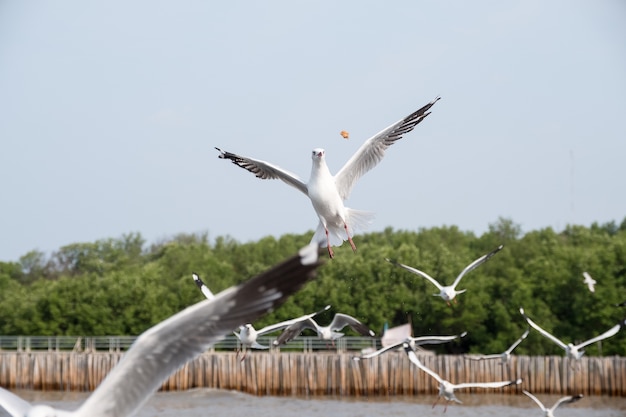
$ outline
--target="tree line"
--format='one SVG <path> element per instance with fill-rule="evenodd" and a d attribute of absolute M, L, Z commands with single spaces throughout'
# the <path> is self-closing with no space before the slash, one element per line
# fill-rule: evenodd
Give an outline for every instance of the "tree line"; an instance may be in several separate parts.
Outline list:
<path fill-rule="evenodd" d="M 332 309 L 316 318 L 325 325 L 336 311 L 352 315 L 371 327 L 379 336 L 385 324 L 390 327 L 411 322 L 414 335 L 442 335 L 468 332 L 467 336 L 458 342 L 437 347 L 441 353 L 497 353 L 505 350 L 528 327 L 519 312 L 520 306 L 537 323 L 567 343 L 584 341 L 605 331 L 626 318 L 626 307 L 617 306 L 626 300 L 626 221 L 587 226 L 569 225 L 561 233 L 549 228 L 524 233 L 512 220 L 501 218 L 479 236 L 452 226 L 426 228 L 415 231 L 390 229 L 356 236 L 358 251 L 354 255 L 348 245 L 337 248 L 335 257 L 320 268 L 317 279 L 307 285 L 284 305 L 254 325 L 258 327 L 315 311 L 330 303 Z M 241 243 L 227 236 L 210 240 L 207 234 L 182 234 L 150 245 L 137 233 L 86 243 L 68 244 L 49 256 L 37 251 L 28 252 L 16 262 L 0 262 L 0 335 L 137 335 L 158 322 L 203 298 L 191 279 L 191 272 L 198 273 L 214 293 L 239 283 L 285 259 L 310 241 L 313 232 L 262 238 L 255 242 Z M 424 271 L 444 284 L 450 284 L 469 262 L 501 245 L 505 247 L 487 262 L 465 276 L 457 289 L 468 289 L 448 306 L 441 298 L 432 296 L 439 291 L 427 280 L 384 261 L 389 258 Z M 530 336 L 515 351 L 519 354 L 564 354 L 555 344 L 531 330 Z M 615 336 L 587 349 L 587 355 L 626 355 L 626 329 Z M 594 293 L 589 291 L 583 281 L 582 271 L 588 271 L 597 282 Z"/>

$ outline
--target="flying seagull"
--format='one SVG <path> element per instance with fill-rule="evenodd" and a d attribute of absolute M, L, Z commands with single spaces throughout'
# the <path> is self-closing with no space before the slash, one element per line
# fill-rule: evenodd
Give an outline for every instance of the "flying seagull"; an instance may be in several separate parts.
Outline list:
<path fill-rule="evenodd" d="M 317 332 L 317 336 L 322 340 L 333 341 L 345 335 L 339 331 L 348 326 L 363 336 L 375 336 L 375 333 L 355 318 L 346 314 L 336 313 L 330 325 L 326 326 L 320 326 L 311 318 L 299 321 L 286 328 L 283 332 L 273 343 L 277 346 L 288 342 L 295 338 L 305 329 L 311 329 Z"/>
<path fill-rule="evenodd" d="M 235 334 L 240 341 L 242 346 L 242 350 L 246 348 L 263 349 L 269 349 L 269 346 L 259 344 L 257 341 L 257 337 L 284 329 L 294 324 L 311 318 L 329 309 L 332 306 L 328 305 L 323 309 L 311 314 L 304 315 L 300 317 L 281 322 L 264 327 L 257 331 L 252 324 L 248 323 L 240 327 L 240 332 Z M 244 360 L 246 355 L 244 350 L 244 352 L 241 360 Z"/>
<path fill-rule="evenodd" d="M 128 417 L 136 412 L 173 372 L 186 363 L 199 355 L 242 323 L 255 320 L 284 302 L 286 298 L 315 276 L 315 270 L 319 266 L 317 245 L 310 245 L 300 250 L 298 254 L 240 285 L 224 290 L 212 300 L 204 300 L 181 311 L 149 329 L 137 338 L 131 347 L 98 387 L 75 411 L 58 410 L 46 405 L 32 405 L 6 389 L 0 388 L 0 405 L 13 417 Z"/>
<path fill-rule="evenodd" d="M 456 389 L 469 388 L 499 388 L 519 384 L 523 381 L 520 379 L 507 381 L 489 382 L 472 382 L 456 384 L 453 384 L 442 378 L 436 373 L 421 363 L 414 351 L 409 345 L 408 343 L 404 343 L 403 347 L 407 355 L 409 360 L 419 368 L 431 376 L 439 382 L 439 391 L 438 396 L 432 407 L 433 409 L 442 396 L 446 401 L 444 412 L 447 410 L 447 406 L 449 402 L 454 401 L 458 403 L 463 403 L 455 396 L 454 392 Z"/>
<path fill-rule="evenodd" d="M 458 335 L 444 336 L 431 336 L 409 337 L 403 341 L 386 346 L 374 352 L 367 354 L 353 357 L 354 360 L 369 359 L 380 355 L 388 351 L 402 347 L 406 342 L 414 351 L 418 345 L 419 346 L 427 344 L 442 344 L 466 336 L 467 332 L 464 332 Z"/>
<path fill-rule="evenodd" d="M 529 392 L 525 390 L 522 390 L 523 393 L 529 397 L 541 408 L 544 413 L 544 417 L 554 417 L 553 413 L 559 406 L 563 404 L 567 404 L 575 402 L 583 398 L 583 394 L 579 394 L 575 396 L 566 396 L 561 398 L 550 408 L 546 408 L 541 401 L 537 399 L 534 395 Z"/>
<path fill-rule="evenodd" d="M 595 288 L 596 280 L 593 279 L 588 272 L 583 272 L 584 279 L 584 283 L 587 285 L 590 292 L 595 292 Z"/>
<path fill-rule="evenodd" d="M 216 148 L 220 153 L 219 158 L 231 160 L 235 164 L 251 172 L 260 179 L 279 179 L 299 190 L 309 197 L 319 219 L 319 224 L 313 237 L 312 241 L 328 248 L 329 257 L 334 258 L 333 246 L 339 246 L 347 239 L 355 252 L 356 247 L 352 239 L 355 230 L 366 228 L 373 218 L 373 213 L 347 208 L 343 203 L 349 196 L 356 182 L 383 159 L 386 149 L 409 132 L 430 114 L 429 110 L 441 97 L 437 98 L 413 113 L 391 125 L 367 140 L 333 177 L 325 161 L 325 150 L 320 148 L 312 149 L 312 167 L 309 181 L 305 182 L 299 176 L 268 162 L 239 155 Z"/>
<path fill-rule="evenodd" d="M 473 270 L 485 262 L 503 248 L 503 244 L 494 250 L 485 255 L 482 256 L 471 263 L 458 275 L 452 285 L 446 286 L 442 285 L 432 277 L 426 273 L 422 271 L 387 258 L 386 259 L 387 261 L 408 271 L 421 276 L 429 281 L 441 291 L 437 294 L 432 294 L 435 296 L 439 296 L 450 305 L 450 301 L 455 300 L 456 295 L 465 292 L 466 289 L 456 291 L 456 287 L 465 274 Z"/>
<path fill-rule="evenodd" d="M 510 361 L 511 353 L 528 335 L 531 329 L 527 329 L 522 335 L 522 336 L 515 341 L 507 350 L 502 353 L 498 354 L 480 355 L 467 355 L 466 358 L 473 360 L 480 360 L 501 359 L 501 365 L 507 364 Z"/>
<path fill-rule="evenodd" d="M 626 322 L 621 322 L 605 332 L 598 336 L 577 345 L 570 343 L 566 344 L 551 334 L 540 327 L 529 318 L 525 313 L 523 308 L 520 308 L 520 312 L 530 326 L 536 329 L 541 334 L 555 343 L 565 351 L 568 358 L 579 360 L 584 354 L 584 347 L 594 343 L 613 336 L 618 333 L 622 325 L 626 323 Z"/>
<path fill-rule="evenodd" d="M 234 332 L 235 335 L 239 340 L 242 346 L 243 355 L 241 360 L 243 361 L 246 355 L 245 348 L 264 349 L 269 349 L 269 346 L 259 344 L 256 339 L 260 336 L 281 330 L 299 321 L 305 320 L 330 309 L 331 305 L 327 305 L 322 310 L 296 318 L 266 326 L 257 331 L 251 323 L 247 323 L 244 325 L 239 327 L 239 333 Z M 198 275 L 194 273 L 193 276 L 194 281 L 208 300 L 215 297 Z M 237 350 L 237 355 L 239 354 L 239 350 Z"/>

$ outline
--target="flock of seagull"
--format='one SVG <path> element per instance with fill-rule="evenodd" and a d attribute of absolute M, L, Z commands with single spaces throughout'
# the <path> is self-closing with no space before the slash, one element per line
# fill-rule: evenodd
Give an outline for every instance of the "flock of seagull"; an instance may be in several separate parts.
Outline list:
<path fill-rule="evenodd" d="M 135 413 L 172 373 L 233 331 L 241 343 L 244 360 L 246 348 L 269 349 L 257 342 L 258 336 L 282 330 L 281 335 L 272 343 L 277 346 L 291 341 L 306 329 L 314 330 L 319 338 L 332 342 L 343 336 L 342 329 L 349 327 L 363 336 L 375 336 L 371 329 L 352 316 L 336 313 L 329 326 L 320 326 L 313 318 L 331 307 L 327 305 L 319 311 L 256 330 L 251 323 L 283 303 L 285 299 L 314 277 L 321 262 L 320 255 L 325 249 L 331 259 L 335 256 L 331 246 L 338 246 L 347 240 L 355 253 L 356 246 L 352 238 L 356 230 L 367 228 L 373 217 L 372 213 L 345 207 L 344 203 L 357 181 L 381 161 L 387 148 L 411 131 L 430 114 L 430 108 L 441 98 L 437 97 L 423 107 L 384 129 L 366 141 L 335 175 L 331 174 L 325 160 L 325 150 L 317 148 L 312 151 L 312 170 L 307 183 L 296 175 L 271 163 L 216 149 L 220 152 L 219 158 L 227 159 L 263 179 L 279 179 L 302 192 L 310 199 L 319 221 L 311 243 L 294 256 L 246 282 L 214 294 L 195 273 L 192 277 L 206 299 L 179 312 L 142 333 L 94 392 L 74 411 L 61 410 L 45 405 L 32 405 L 15 394 L 0 387 L 0 405 L 13 417 L 126 417 Z M 405 352 L 410 362 L 439 382 L 439 397 L 446 400 L 445 411 L 450 401 L 460 402 L 453 392 L 457 389 L 469 387 L 494 388 L 520 384 L 522 380 L 452 384 L 422 364 L 414 351 L 419 345 L 444 343 L 463 337 L 466 333 L 457 335 L 413 337 L 353 359 L 367 360 L 386 352 L 399 349 Z M 391 263 L 428 280 L 440 291 L 437 295 L 450 304 L 457 295 L 467 291 L 456 289 L 462 278 L 501 250 L 501 246 L 470 263 L 449 286 L 444 286 L 425 272 L 389 259 Z M 578 345 L 565 344 L 538 326 L 519 309 L 529 325 L 564 349 L 568 357 L 579 359 L 583 353 L 583 347 L 616 334 L 625 323 L 620 323 L 599 336 Z M 531 393 L 524 391 L 549 417 L 559 405 L 577 401 L 583 395 L 563 397 L 549 410 Z M 475 357 L 471 359 L 501 358 L 502 363 L 508 362 L 511 353 L 528 335 L 529 329 L 502 354 Z M 595 282 L 585 280 L 592 292 Z"/>

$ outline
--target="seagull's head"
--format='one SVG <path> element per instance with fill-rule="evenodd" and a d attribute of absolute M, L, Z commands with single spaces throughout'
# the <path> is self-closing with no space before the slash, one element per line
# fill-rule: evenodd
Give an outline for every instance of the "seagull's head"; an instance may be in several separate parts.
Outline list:
<path fill-rule="evenodd" d="M 315 160 L 320 160 L 324 159 L 325 155 L 325 150 L 321 148 L 314 148 L 312 152 L 312 159 Z"/>

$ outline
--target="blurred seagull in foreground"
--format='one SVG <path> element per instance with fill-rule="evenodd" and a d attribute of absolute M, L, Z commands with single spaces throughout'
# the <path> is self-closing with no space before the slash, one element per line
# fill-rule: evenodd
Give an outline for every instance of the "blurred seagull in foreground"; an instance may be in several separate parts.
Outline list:
<path fill-rule="evenodd" d="M 248 281 L 220 292 L 213 300 L 204 300 L 187 308 L 152 327 L 138 337 L 131 347 L 91 395 L 74 411 L 59 410 L 46 405 L 32 405 L 6 389 L 0 388 L 0 405 L 13 417 L 127 417 L 133 415 L 161 385 L 169 376 L 186 363 L 206 351 L 208 347 L 222 339 L 235 328 L 244 323 L 255 320 L 283 303 L 287 298 L 315 276 L 315 270 L 319 266 L 317 245 L 309 245 L 296 255 Z"/>
<path fill-rule="evenodd" d="M 421 276 L 425 278 L 438 288 L 441 292 L 432 295 L 441 297 L 449 306 L 451 300 L 455 299 L 456 295 L 460 294 L 466 291 L 466 289 L 456 291 L 456 287 L 465 274 L 473 270 L 485 262 L 503 248 L 503 244 L 494 250 L 487 254 L 480 257 L 467 266 L 456 278 L 452 285 L 446 286 L 441 285 L 438 281 L 426 273 L 422 271 L 386 258 L 387 261 L 408 271 Z"/>
<path fill-rule="evenodd" d="M 554 417 L 553 413 L 560 405 L 572 403 L 577 401 L 584 397 L 581 393 L 575 396 L 568 396 L 560 398 L 550 409 L 546 408 L 541 401 L 540 401 L 532 394 L 526 390 L 522 390 L 522 392 L 533 400 L 541 408 L 544 413 L 544 417 Z"/>
<path fill-rule="evenodd" d="M 339 331 L 348 326 L 363 336 L 375 336 L 375 333 L 355 318 L 346 314 L 336 313 L 330 325 L 326 326 L 320 326 L 311 318 L 299 321 L 288 327 L 284 331 L 273 343 L 277 346 L 289 342 L 299 335 L 305 329 L 311 329 L 317 332 L 317 335 L 320 339 L 330 341 L 334 344 L 335 340 L 345 335 Z"/>
<path fill-rule="evenodd" d="M 626 323 L 626 322 L 621 322 L 602 334 L 577 345 L 570 343 L 566 344 L 545 330 L 540 327 L 529 318 L 525 313 L 523 308 L 520 308 L 520 312 L 530 326 L 536 329 L 542 335 L 555 343 L 565 351 L 568 358 L 579 360 L 584 354 L 583 348 L 589 345 L 613 336 L 618 333 L 622 325 Z"/>
<path fill-rule="evenodd" d="M 458 335 L 444 336 L 431 336 L 409 337 L 406 340 L 386 346 L 374 352 L 359 356 L 354 356 L 353 360 L 369 359 L 380 355 L 391 350 L 401 348 L 406 342 L 414 351 L 418 345 L 419 346 L 429 344 L 440 344 L 449 342 L 466 336 L 468 332 L 464 332 Z"/>
<path fill-rule="evenodd" d="M 386 149 L 409 132 L 430 114 L 429 109 L 440 99 L 437 98 L 413 113 L 388 127 L 367 140 L 334 176 L 330 172 L 325 159 L 325 150 L 320 148 L 312 149 L 312 168 L 308 183 L 296 175 L 271 163 L 235 154 L 216 148 L 220 153 L 219 158 L 231 160 L 234 164 L 251 172 L 260 179 L 279 179 L 299 190 L 309 197 L 319 219 L 319 224 L 311 241 L 328 248 L 329 257 L 334 258 L 334 253 L 331 246 L 339 246 L 347 239 L 355 252 L 356 247 L 352 239 L 355 230 L 367 228 L 373 217 L 372 213 L 348 208 L 344 206 L 344 202 L 349 196 L 353 187 L 362 176 L 373 168 L 383 159 Z"/>
<path fill-rule="evenodd" d="M 584 283 L 587 285 L 590 292 L 595 292 L 595 288 L 596 280 L 593 279 L 588 272 L 583 272 L 584 279 Z"/>
<path fill-rule="evenodd" d="M 472 382 L 456 384 L 453 384 L 442 378 L 436 373 L 421 363 L 413 350 L 408 343 L 404 343 L 403 347 L 410 361 L 420 369 L 427 373 L 440 383 L 438 396 L 432 407 L 433 409 L 442 396 L 446 401 L 444 412 L 447 410 L 447 406 L 449 402 L 454 401 L 458 403 L 463 403 L 455 396 L 454 392 L 456 389 L 469 388 L 499 388 L 519 384 L 523 381 L 520 379 L 507 381 L 489 382 Z"/>
<path fill-rule="evenodd" d="M 522 336 L 515 341 L 507 350 L 502 353 L 498 354 L 480 355 L 466 355 L 466 359 L 467 358 L 471 360 L 480 360 L 501 359 L 501 365 L 509 363 L 512 351 L 529 335 L 530 329 L 527 329 L 522 335 Z"/>

